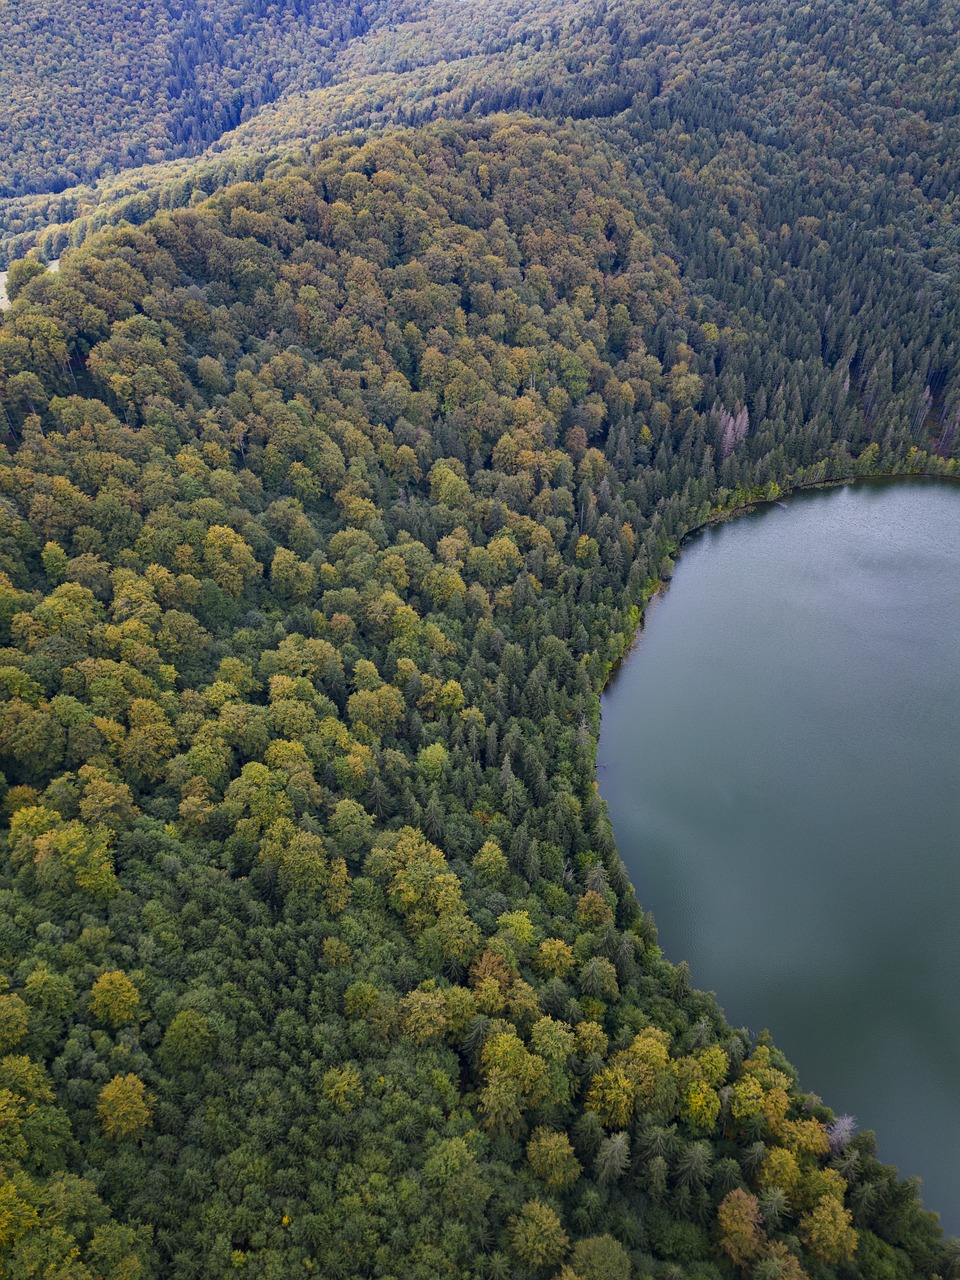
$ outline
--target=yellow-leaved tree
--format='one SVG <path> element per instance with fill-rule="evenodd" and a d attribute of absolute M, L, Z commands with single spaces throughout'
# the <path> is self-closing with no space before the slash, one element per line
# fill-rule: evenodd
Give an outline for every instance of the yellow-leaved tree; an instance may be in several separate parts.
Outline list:
<path fill-rule="evenodd" d="M 127 1024 L 135 1020 L 140 1001 L 140 993 L 137 987 L 123 970 L 116 970 L 103 973 L 95 982 L 91 991 L 91 1009 L 98 1020 L 116 1028 Z"/>
<path fill-rule="evenodd" d="M 98 1097 L 97 1112 L 103 1132 L 109 1139 L 120 1140 L 139 1138 L 152 1123 L 154 1097 L 148 1093 L 142 1080 L 134 1072 L 122 1076 L 117 1075 L 102 1088 Z"/>

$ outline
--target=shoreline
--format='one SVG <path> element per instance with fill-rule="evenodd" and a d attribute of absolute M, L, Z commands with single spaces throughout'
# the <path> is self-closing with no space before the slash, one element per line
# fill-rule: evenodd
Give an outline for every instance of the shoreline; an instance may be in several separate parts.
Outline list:
<path fill-rule="evenodd" d="M 789 496 L 819 489 L 859 488 L 864 480 L 868 486 L 862 494 L 838 496 L 835 502 L 822 502 L 812 499 L 810 508 L 799 505 L 793 510 L 795 519 L 786 524 L 771 517 L 769 525 L 746 526 L 741 535 L 747 538 L 755 549 L 765 539 L 790 541 L 798 528 L 808 532 L 800 534 L 802 554 L 810 554 L 805 545 L 812 531 L 822 527 L 832 528 L 838 512 L 865 510 L 874 514 L 868 516 L 868 523 L 875 523 L 874 540 L 883 545 L 886 538 L 884 530 L 897 528 L 897 512 L 917 509 L 917 504 L 934 503 L 937 511 L 949 513 L 953 508 L 953 501 L 941 491 L 931 488 L 931 482 L 946 479 L 956 482 L 957 476 L 944 476 L 931 472 L 917 473 L 889 473 L 873 476 L 846 476 L 815 484 L 796 485 L 790 492 Z M 625 804 L 630 813 L 629 791 L 624 785 L 624 778 L 630 778 L 632 787 L 638 785 L 643 774 L 630 773 L 631 755 L 623 723 L 616 724 L 607 718 L 612 715 L 615 721 L 624 722 L 624 708 L 629 711 L 626 721 L 640 716 L 638 705 L 633 696 L 637 688 L 635 678 L 645 668 L 633 667 L 629 688 L 622 684 L 620 688 L 611 689 L 612 680 L 619 670 L 619 666 L 609 676 L 603 692 L 621 697 L 621 702 L 605 708 L 608 731 L 615 735 L 604 742 L 598 741 L 598 788 L 606 808 L 607 817 L 612 826 L 613 802 L 618 799 L 618 824 L 624 828 L 614 832 L 615 844 L 627 867 L 626 873 L 643 908 L 650 911 L 659 924 L 659 911 L 657 905 L 650 901 L 655 881 L 662 888 L 660 879 L 647 880 L 649 869 L 645 870 L 650 851 L 646 843 L 649 839 L 649 831 L 639 826 L 632 828 L 629 822 L 624 826 L 619 808 Z M 709 944 L 711 932 L 695 925 L 693 933 L 694 943 L 684 942 L 674 931 L 674 922 L 670 923 L 669 950 L 664 953 L 669 962 L 679 962 L 681 958 L 694 961 L 690 951 L 698 946 L 702 948 L 699 954 L 700 968 L 704 966 L 704 957 L 713 958 L 715 948 Z M 716 971 L 699 974 L 695 971 L 692 977 L 693 985 L 708 992 L 730 1025 L 729 1010 L 725 1004 L 730 988 L 729 982 L 723 981 Z M 884 1163 L 895 1162 L 890 1166 L 898 1169 L 898 1176 L 905 1177 L 920 1166 L 915 1159 L 910 1159 L 896 1146 L 893 1151 L 887 1150 L 881 1157 Z M 755 1037 L 760 1028 L 773 1019 L 773 1005 L 764 1013 L 742 1011 L 741 1015 L 746 1029 Z M 719 517 L 699 523 L 697 532 L 710 524 L 718 524 L 736 514 L 743 514 L 756 507 L 772 505 L 777 499 L 768 501 L 743 504 Z M 653 670 L 661 688 L 672 688 L 674 681 L 682 681 L 681 668 L 674 662 L 672 682 L 669 675 L 669 668 L 655 666 Z M 946 532 L 938 536 L 938 529 L 943 528 L 938 520 L 924 520 L 918 523 L 932 543 L 938 546 L 947 537 Z M 740 544 L 723 542 L 724 551 L 718 550 L 718 544 L 712 539 L 708 539 L 703 548 L 696 549 L 698 556 L 717 555 L 730 556 L 729 548 Z M 877 1130 L 882 1138 L 888 1129 L 880 1112 L 870 1114 L 863 1130 Z M 887 494 L 886 489 L 903 478 L 922 486 L 925 491 L 909 493 L 904 490 Z M 787 1053 L 790 1063 L 798 1066 L 798 1059 L 793 1055 L 800 1052 L 795 1041 L 787 1051 L 783 1042 L 785 1030 L 782 1026 L 776 1033 L 776 1044 Z M 613 768 L 600 775 L 601 760 L 609 764 L 618 753 L 628 765 L 622 773 Z M 809 1063 L 799 1068 L 799 1076 L 807 1089 L 816 1087 Z M 845 1095 L 834 1086 L 829 1090 L 820 1088 L 828 1105 L 832 1105 L 831 1097 L 841 1098 Z M 848 1108 L 858 1114 L 867 1110 L 865 1103 L 848 1100 Z M 886 520 L 887 503 L 898 504 L 891 523 Z M 640 638 L 639 630 L 620 662 L 630 655 Z M 912 564 L 908 559 L 899 571 L 912 577 Z M 668 582 L 663 582 L 654 600 L 665 598 Z M 691 583 L 685 579 L 686 589 L 681 583 L 681 591 L 685 593 L 689 605 Z M 650 680 L 640 676 L 641 685 L 649 692 Z M 941 1191 L 939 1197 L 941 1204 L 950 1204 L 949 1194 L 945 1200 Z M 642 899 L 639 890 L 640 884 L 646 884 L 646 892 Z M 644 660 L 650 661 L 653 651 L 647 648 Z M 734 1025 L 740 1026 L 740 1017 L 734 1014 Z M 925 1203 L 930 1211 L 936 1211 L 925 1197 Z M 700 620 L 706 622 L 706 613 L 701 609 Z M 667 822 L 664 828 L 673 832 L 674 828 Z M 671 763 L 676 764 L 676 755 L 670 754 Z M 674 853 L 668 842 L 667 854 Z M 696 879 L 696 863 L 691 878 Z M 804 600 L 804 607 L 815 602 Z M 702 589 L 703 582 L 701 578 L 696 580 Z M 688 616 L 686 621 L 689 628 L 692 619 Z M 791 785 L 788 777 L 785 785 Z M 950 536 L 951 547 L 955 544 Z"/>
<path fill-rule="evenodd" d="M 730 508 L 722 508 L 712 512 L 708 518 L 693 526 L 681 534 L 672 552 L 665 553 L 673 560 L 677 558 L 687 542 L 705 531 L 754 512 L 761 508 L 774 506 L 801 493 L 875 483 L 887 484 L 905 481 L 933 481 L 960 484 L 960 475 L 929 471 L 896 471 L 861 475 L 854 475 L 786 485 L 773 497 L 759 497 Z M 644 592 L 632 608 L 638 610 L 638 619 L 628 642 L 621 651 L 607 666 L 597 695 L 599 704 L 625 662 L 635 649 L 644 630 L 648 607 L 664 596 L 669 587 L 670 577 L 664 580 L 658 578 L 650 592 Z M 598 711 L 602 716 L 602 707 L 598 705 Z"/>

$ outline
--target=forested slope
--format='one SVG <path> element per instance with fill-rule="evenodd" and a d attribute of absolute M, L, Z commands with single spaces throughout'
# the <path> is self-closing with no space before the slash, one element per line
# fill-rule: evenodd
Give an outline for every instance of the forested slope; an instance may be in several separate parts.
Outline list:
<path fill-rule="evenodd" d="M 938 323 L 948 300 L 920 259 L 856 281 L 832 255 L 829 208 L 760 238 L 741 209 L 769 219 L 776 198 L 690 160 L 671 203 L 649 155 L 650 184 L 635 180 L 643 133 L 605 142 L 602 127 L 509 115 L 329 143 L 197 205 L 103 234 L 65 255 L 58 275 L 20 271 L 0 333 L 1 392 L 9 437 L 0 461 L 2 585 L 0 744 L 7 834 L 0 905 L 0 1095 L 4 1131 L 0 1258 L 10 1277 L 501 1277 L 928 1277 L 951 1274 L 955 1258 L 910 1186 L 876 1161 L 872 1141 L 803 1090 L 775 1047 L 728 1027 L 716 1003 L 664 958 L 618 858 L 594 779 L 599 690 L 689 527 L 788 484 L 894 469 L 957 474 L 939 415 L 889 413 L 889 395 L 923 406 L 954 339 Z M 919 278 L 933 301 L 914 329 L 888 323 Z M 837 291 L 830 315 L 804 309 L 825 288 Z M 869 225 L 854 249 L 881 251 Z M 890 379 L 871 401 L 871 369 Z M 695 141 L 674 122 L 678 150 Z"/>
<path fill-rule="evenodd" d="M 377 0 L 282 0 L 268 5 L 261 0 L 146 0 L 136 6 L 105 0 L 93 4 L 78 0 L 28 0 L 4 11 L 3 50 L 0 77 L 0 198 L 58 191 L 109 173 L 198 151 L 291 87 L 323 84 L 337 52 L 376 22 L 385 6 Z"/>
<path fill-rule="evenodd" d="M 186 205 L 231 180 L 259 177 L 276 148 L 303 147 L 330 133 L 519 109 L 553 118 L 604 119 L 620 144 L 629 134 L 638 177 L 647 184 L 669 178 L 664 197 L 671 205 L 690 178 L 713 183 L 735 230 L 744 222 L 760 238 L 804 217 L 829 218 L 851 240 L 873 230 L 882 237 L 883 272 L 893 258 L 915 258 L 933 273 L 935 294 L 952 288 L 954 310 L 958 272 L 958 47 L 952 8 L 932 1 L 858 0 L 853 4 L 747 6 L 720 0 L 663 6 L 648 0 L 518 0 L 412 0 L 370 19 L 366 34 L 335 48 L 313 83 L 307 55 L 296 84 L 211 148 L 202 164 L 188 160 L 151 165 L 57 194 L 0 199 L 0 257 L 18 256 L 35 244 L 46 261 L 102 223 L 122 218 L 139 223 L 161 207 Z M 31 117 L 17 110 L 18 95 L 11 91 L 11 155 L 28 139 Z M 866 277 L 860 245 L 841 265 L 853 285 Z M 956 321 L 945 320 L 942 332 L 956 332 Z M 256 56 L 271 56 L 266 37 Z M 91 155 L 102 144 L 87 141 Z"/>
<path fill-rule="evenodd" d="M 543 0 L 516 5 L 433 0 L 393 10 L 332 59 L 326 88 L 287 94 L 217 144 L 220 157 L 151 166 L 61 197 L 6 201 L 0 209 L 5 252 L 17 256 L 32 244 L 48 260 L 99 226 L 123 219 L 139 224 L 159 208 L 189 205 L 234 179 L 260 179 L 278 147 L 300 147 L 333 132 L 520 108 L 548 117 L 593 118 L 655 207 L 664 245 L 696 290 L 719 301 L 763 346 L 771 313 L 782 320 L 775 345 L 779 355 L 844 363 L 865 392 L 867 414 L 928 429 L 949 450 L 960 405 L 955 344 L 960 321 L 960 243 L 956 228 L 958 178 L 957 51 L 950 11 L 937 4 L 890 5 L 863 0 L 851 6 L 745 8 L 725 1 L 664 9 L 643 0 L 614 0 L 570 6 Z M 886 335 L 891 325 L 910 335 L 901 359 Z"/>

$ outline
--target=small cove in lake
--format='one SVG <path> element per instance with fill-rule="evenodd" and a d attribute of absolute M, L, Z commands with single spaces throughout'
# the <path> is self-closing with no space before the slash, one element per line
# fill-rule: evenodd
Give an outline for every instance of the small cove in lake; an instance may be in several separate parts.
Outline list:
<path fill-rule="evenodd" d="M 668 592 L 648 609 L 645 630 L 604 694 L 598 775 L 620 849 L 641 903 L 654 912 L 667 957 L 690 962 L 695 986 L 714 990 L 732 1025 L 768 1029 L 799 1071 L 802 1086 L 879 1134 L 879 1157 L 924 1180 L 924 1205 L 940 1213 L 946 1230 L 960 1233 L 960 792 L 960 486 L 905 482 L 806 493 L 705 532 L 686 544 Z"/>

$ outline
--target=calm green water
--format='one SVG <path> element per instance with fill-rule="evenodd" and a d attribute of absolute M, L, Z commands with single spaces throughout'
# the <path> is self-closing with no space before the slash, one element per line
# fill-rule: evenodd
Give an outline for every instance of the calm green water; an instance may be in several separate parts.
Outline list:
<path fill-rule="evenodd" d="M 953 1233 L 960 1227 L 960 487 L 908 483 L 807 494 L 704 534 L 685 548 L 669 591 L 649 612 L 645 632 L 604 697 L 599 776 L 620 848 L 643 906 L 654 911 L 666 955 L 690 962 L 696 986 L 715 991 L 732 1025 L 769 1030 L 799 1070 L 804 1087 L 878 1132 L 881 1158 L 924 1180 L 924 1201 Z"/>

